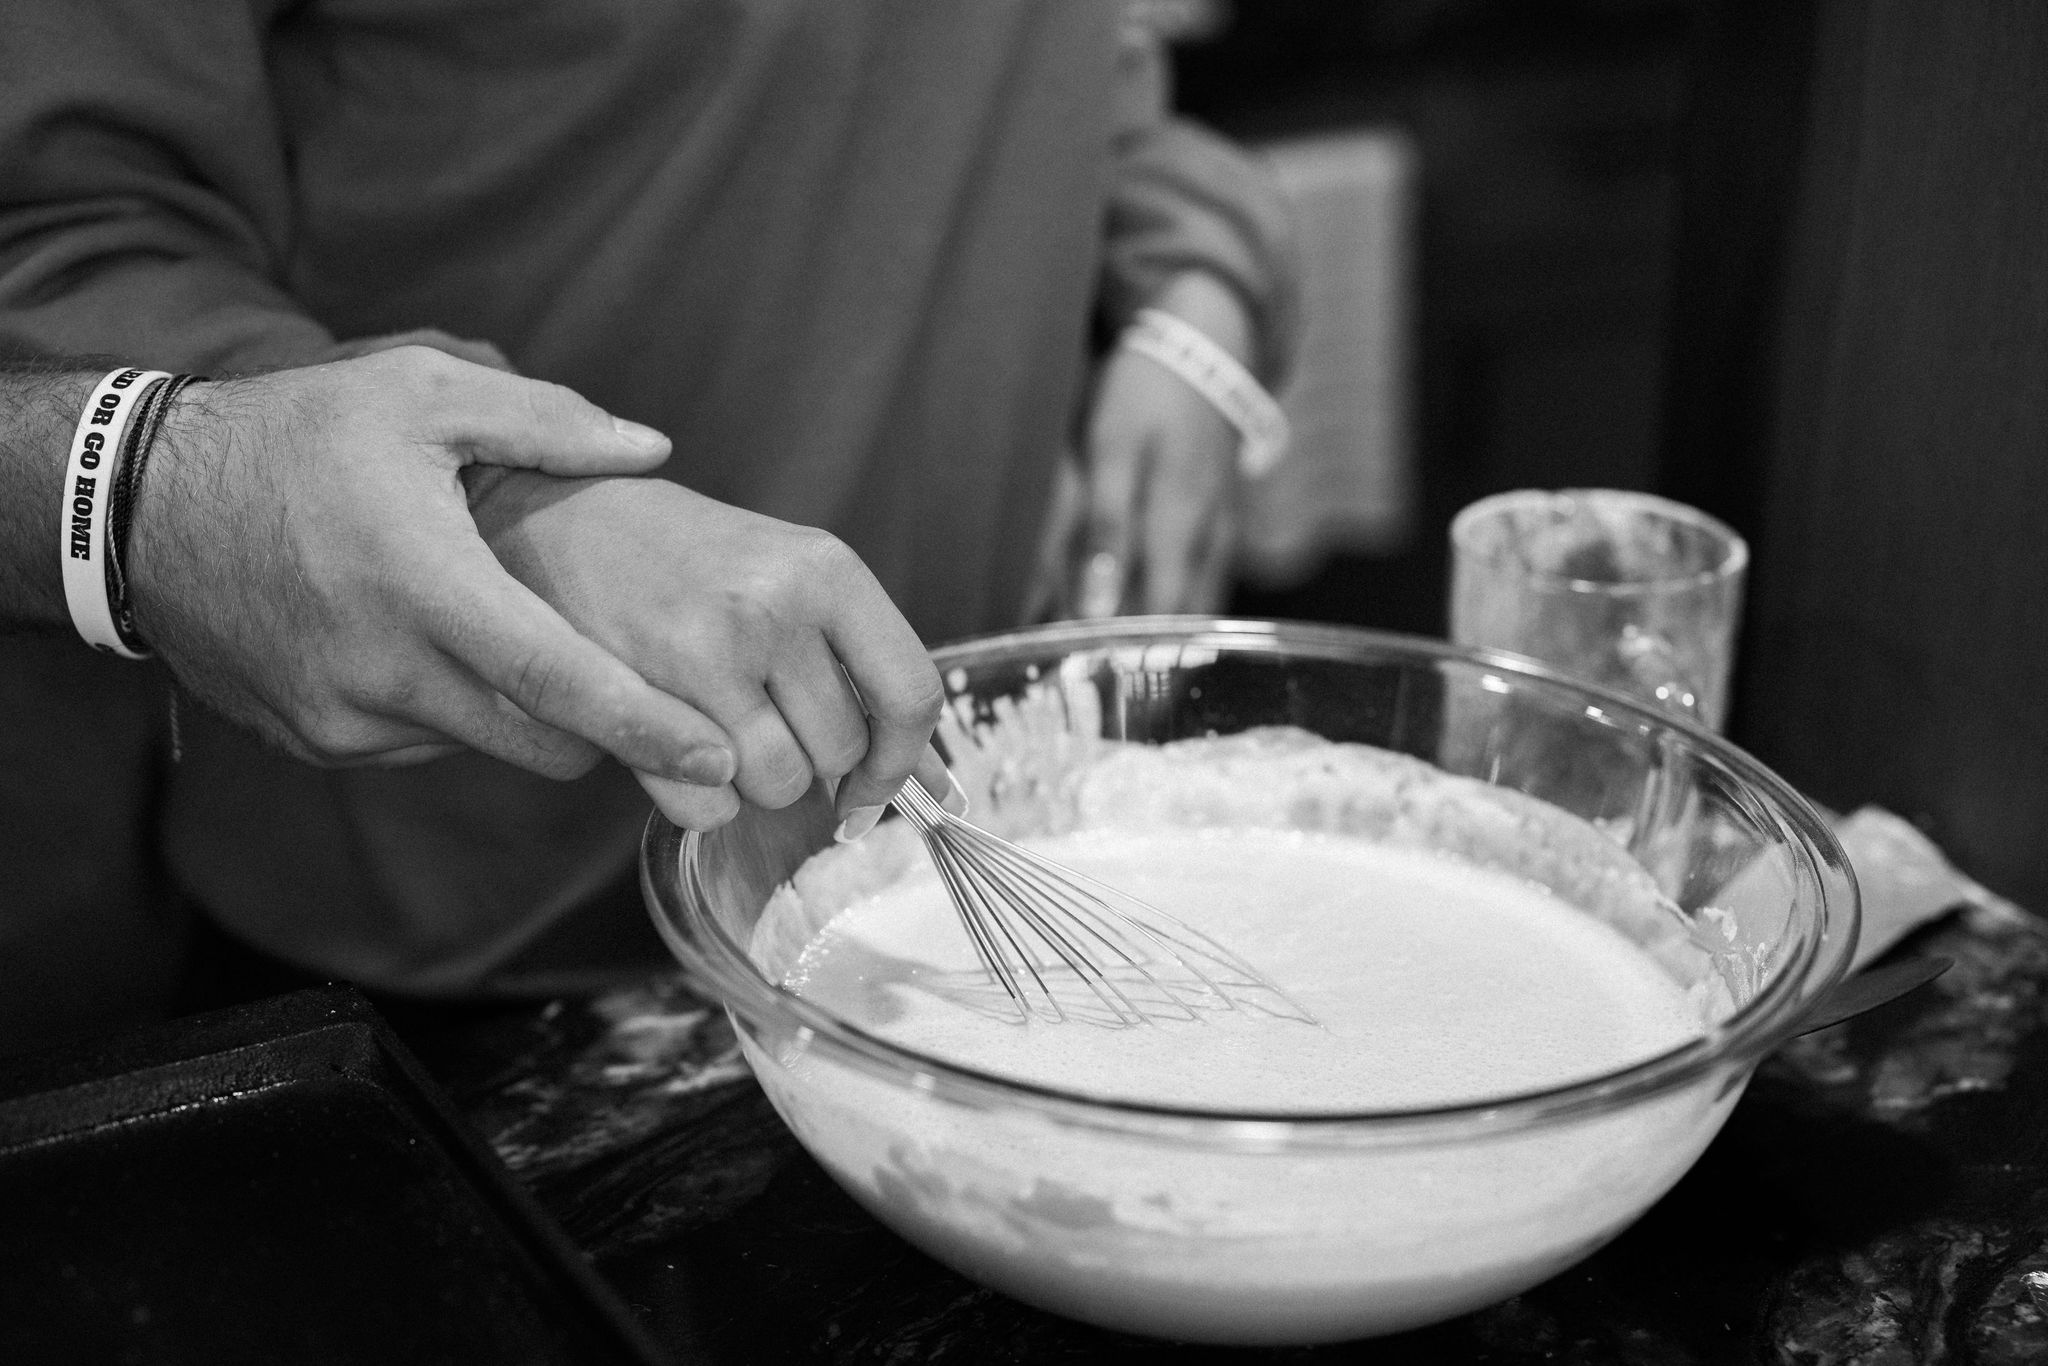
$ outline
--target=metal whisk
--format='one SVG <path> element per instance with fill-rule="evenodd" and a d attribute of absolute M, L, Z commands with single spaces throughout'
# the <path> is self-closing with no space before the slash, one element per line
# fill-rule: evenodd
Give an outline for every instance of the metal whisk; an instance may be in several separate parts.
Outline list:
<path fill-rule="evenodd" d="M 1017 1009 L 1027 1017 L 1127 1026 L 1164 1019 L 1197 1020 L 1200 1012 L 1244 1008 L 1312 1024 L 1315 1019 L 1246 963 L 1212 939 L 1142 901 L 988 832 L 948 812 L 915 779 L 906 781 L 892 804 L 919 830 L 984 969 Z"/>

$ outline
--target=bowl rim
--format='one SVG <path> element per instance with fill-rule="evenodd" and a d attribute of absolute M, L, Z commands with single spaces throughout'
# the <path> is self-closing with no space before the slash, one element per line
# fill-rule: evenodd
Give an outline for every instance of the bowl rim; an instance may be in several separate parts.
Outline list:
<path fill-rule="evenodd" d="M 1570 1083 L 1437 1106 L 1364 1110 L 1255 1110 L 1164 1104 L 1036 1083 L 987 1072 L 889 1042 L 769 981 L 716 921 L 688 904 L 706 904 L 696 868 L 704 834 L 680 830 L 655 809 L 642 835 L 641 885 L 654 925 L 688 976 L 730 1011 L 744 1041 L 747 1026 L 793 1030 L 801 1041 L 880 1079 L 979 1105 L 1025 1105 L 1079 1127 L 1166 1136 L 1228 1125 L 1239 1146 L 1276 1149 L 1425 1139 L 1443 1129 L 1489 1134 L 1602 1115 L 1722 1074 L 1724 1095 L 1787 1036 L 1804 1007 L 1846 976 L 1860 926 L 1860 896 L 1846 852 L 1815 807 L 1760 761 L 1687 717 L 1563 673 L 1527 656 L 1366 628 L 1264 619 L 1160 616 L 1060 623 L 963 639 L 931 651 L 942 676 L 954 665 L 1011 662 L 1058 653 L 1162 645 L 1353 660 L 1359 650 L 1494 669 L 1585 698 L 1603 719 L 1680 732 L 1701 754 L 1765 797 L 1761 812 L 1786 835 L 1799 880 L 1811 883 L 1818 899 L 1818 932 L 1804 937 L 1793 959 L 1748 1003 L 1692 1041 L 1628 1066 Z M 651 871 L 666 865 L 682 874 L 664 884 Z M 708 931 L 700 941 L 678 927 L 686 920 Z M 1830 874 L 1843 894 L 1830 893 Z"/>

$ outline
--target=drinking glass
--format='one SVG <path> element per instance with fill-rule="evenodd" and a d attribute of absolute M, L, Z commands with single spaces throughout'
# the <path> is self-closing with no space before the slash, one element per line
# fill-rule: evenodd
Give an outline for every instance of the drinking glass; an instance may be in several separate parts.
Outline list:
<path fill-rule="evenodd" d="M 1460 645 L 1504 649 L 1528 655 L 1583 678 L 1654 699 L 1718 731 L 1724 718 L 1748 552 L 1744 541 L 1725 524 L 1682 504 L 1640 492 L 1599 490 L 1524 490 L 1497 494 L 1466 507 L 1452 522 L 1451 637 Z"/>

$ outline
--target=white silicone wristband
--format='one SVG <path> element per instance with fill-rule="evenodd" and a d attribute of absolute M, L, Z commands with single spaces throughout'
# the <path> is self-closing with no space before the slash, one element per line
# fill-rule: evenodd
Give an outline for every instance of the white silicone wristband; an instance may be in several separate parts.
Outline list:
<path fill-rule="evenodd" d="M 67 607 L 75 630 L 90 646 L 131 659 L 148 658 L 124 644 L 114 620 L 110 601 L 107 566 L 109 509 L 119 451 L 136 402 L 155 379 L 168 378 L 166 372 L 129 368 L 107 373 L 91 392 L 74 434 L 64 479 L 60 524 L 59 557 Z"/>
<path fill-rule="evenodd" d="M 1254 480 L 1270 472 L 1283 456 L 1290 439 L 1289 425 L 1279 405 L 1238 360 L 1199 329 L 1164 309 L 1141 309 L 1120 339 L 1120 345 L 1156 361 L 1194 388 L 1227 419 L 1240 435 L 1239 464 L 1244 477 Z"/>

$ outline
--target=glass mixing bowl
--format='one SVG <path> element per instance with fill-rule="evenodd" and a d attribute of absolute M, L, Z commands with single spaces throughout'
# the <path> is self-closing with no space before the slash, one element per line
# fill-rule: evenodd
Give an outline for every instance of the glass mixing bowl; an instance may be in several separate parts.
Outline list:
<path fill-rule="evenodd" d="M 1845 972 L 1858 927 L 1856 885 L 1830 828 L 1789 786 L 1748 756 L 1694 724 L 1516 657 L 1360 630 L 1252 621 L 1150 618 L 1052 626 L 967 642 L 935 652 L 952 702 L 939 739 L 989 825 L 1028 835 L 1074 739 L 1145 743 L 1281 725 L 1418 758 L 1441 791 L 1426 820 L 1362 822 L 1543 883 L 1576 906 L 1592 906 L 1618 886 L 1649 889 L 1618 922 L 1704 1002 L 1701 1037 L 1661 1056 L 1570 1085 L 1430 1110 L 1318 1113 L 1201 1110 L 1117 1101 L 989 1076 L 875 1037 L 777 985 L 789 948 L 759 924 L 771 894 L 832 838 L 835 817 L 821 788 L 784 810 L 748 809 L 719 831 L 684 834 L 656 814 L 643 839 L 642 882 L 657 927 L 694 983 L 727 1005 L 752 1071 L 799 1140 L 857 1200 L 902 1235 L 961 1272 L 1038 1306 L 1102 1325 L 1189 1341 L 1302 1344 L 1402 1330 L 1490 1304 L 1562 1271 L 1619 1233 L 1682 1176 L 1722 1125 L 1756 1064 Z M 1232 945 L 1256 963 L 1256 942 Z"/>

